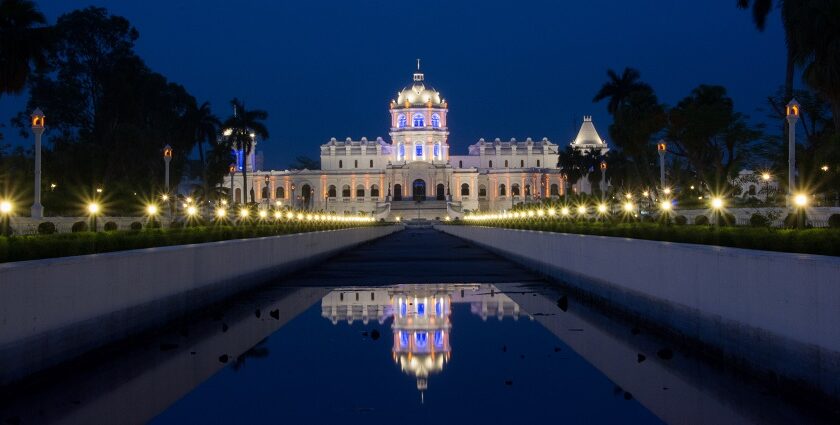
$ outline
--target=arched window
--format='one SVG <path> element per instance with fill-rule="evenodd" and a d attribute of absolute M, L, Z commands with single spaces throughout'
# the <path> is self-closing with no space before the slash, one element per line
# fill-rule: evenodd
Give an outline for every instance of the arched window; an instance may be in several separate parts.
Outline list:
<path fill-rule="evenodd" d="M 536 166 L 539 167 L 541 166 L 539 158 L 537 161 L 536 159 Z"/>
<path fill-rule="evenodd" d="M 265 186 L 267 187 L 263 187 L 261 191 L 261 198 L 264 199 L 268 199 L 270 196 L 270 191 L 269 187 Z"/>
<path fill-rule="evenodd" d="M 371 159 L 369 163 L 369 167 L 372 168 L 373 168 L 374 164 L 374 161 Z"/>
<path fill-rule="evenodd" d="M 524 168 L 524 160 L 520 160 L 520 167 Z"/>
<path fill-rule="evenodd" d="M 531 196 L 531 186 L 528 184 L 526 184 L 525 187 L 525 196 Z"/>
<path fill-rule="evenodd" d="M 379 188 L 378 185 L 375 184 L 371 186 L 370 192 L 370 196 L 373 197 L 378 197 L 380 196 L 379 192 Z"/>
<path fill-rule="evenodd" d="M 342 191 L 342 195 L 343 197 L 348 198 L 351 196 L 351 189 L 349 185 L 344 185 Z"/>
<path fill-rule="evenodd" d="M 422 114 L 418 113 L 414 114 L 412 118 L 413 122 L 413 127 L 424 127 L 424 118 Z"/>
<path fill-rule="evenodd" d="M 485 198 L 487 195 L 487 191 L 486 186 L 482 185 L 480 185 L 478 194 L 479 198 Z"/>
<path fill-rule="evenodd" d="M 328 197 L 333 198 L 334 198 L 337 196 L 337 192 L 336 187 L 335 185 L 330 185 L 328 189 Z"/>
<path fill-rule="evenodd" d="M 415 145 L 415 155 L 418 159 L 419 158 L 423 156 L 423 145 L 419 143 Z"/>
<path fill-rule="evenodd" d="M 241 188 L 236 188 L 235 191 L 235 202 L 237 203 L 241 203 L 242 193 L 242 192 Z"/>
<path fill-rule="evenodd" d="M 436 114 L 432 114 L 431 119 L 431 124 L 433 128 L 439 128 L 440 126 L 440 118 L 439 114 L 435 113 Z"/>
<path fill-rule="evenodd" d="M 461 196 L 469 196 L 470 193 L 469 184 L 465 183 L 461 185 Z"/>
<path fill-rule="evenodd" d="M 514 196 L 519 196 L 520 194 L 520 188 L 519 184 L 516 184 L 516 183 L 512 185 L 511 190 L 511 195 Z"/>
<path fill-rule="evenodd" d="M 500 184 L 499 189 L 499 196 L 506 196 L 506 188 L 505 184 Z"/>
<path fill-rule="evenodd" d="M 357 185 L 356 192 L 356 197 L 361 197 L 362 199 L 365 195 L 365 190 L 363 185 Z"/>
<path fill-rule="evenodd" d="M 280 186 L 276 188 L 275 194 L 276 198 L 281 199 L 285 199 L 285 187 L 281 186 Z"/>
<path fill-rule="evenodd" d="M 438 143 L 434 144 L 433 153 L 434 157 L 436 158 L 440 156 L 440 145 L 441 144 Z"/>
<path fill-rule="evenodd" d="M 493 162 L 491 159 L 489 162 L 489 168 L 492 168 L 493 166 Z"/>
<path fill-rule="evenodd" d="M 343 168 L 343 161 L 341 160 L 339 160 L 339 168 Z"/>
<path fill-rule="evenodd" d="M 405 128 L 407 125 L 407 119 L 405 115 L 406 114 L 399 114 L 397 120 L 397 127 L 400 128 Z"/>
<path fill-rule="evenodd" d="M 559 188 L 557 184 L 551 184 L 550 189 L 550 195 L 553 196 L 559 196 Z"/>
<path fill-rule="evenodd" d="M 461 160 L 459 160 L 459 168 L 463 168 L 463 161 Z"/>
<path fill-rule="evenodd" d="M 506 169 L 509 165 L 508 160 L 505 160 L 504 165 L 504 166 Z"/>
<path fill-rule="evenodd" d="M 358 168 L 358 160 L 355 160 L 354 163 L 354 168 Z"/>

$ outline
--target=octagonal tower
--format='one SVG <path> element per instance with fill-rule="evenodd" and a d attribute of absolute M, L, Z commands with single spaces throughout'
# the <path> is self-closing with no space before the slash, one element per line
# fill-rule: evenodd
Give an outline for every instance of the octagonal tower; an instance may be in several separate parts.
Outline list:
<path fill-rule="evenodd" d="M 390 101 L 391 127 L 390 132 L 393 156 L 392 161 L 396 163 L 419 161 L 433 163 L 446 163 L 449 159 L 449 154 L 447 118 L 448 107 L 447 103 L 435 89 L 426 86 L 424 74 L 420 71 L 419 60 L 417 70 L 413 75 L 413 84 L 399 91 L 396 99 Z"/>

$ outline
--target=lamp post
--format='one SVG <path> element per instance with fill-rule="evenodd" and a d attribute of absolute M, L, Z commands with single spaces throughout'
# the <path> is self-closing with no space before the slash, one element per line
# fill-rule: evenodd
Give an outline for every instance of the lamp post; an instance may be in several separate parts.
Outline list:
<path fill-rule="evenodd" d="M 43 218 L 43 207 L 41 204 L 41 149 L 42 135 L 44 131 L 44 124 L 45 116 L 41 110 L 36 108 L 31 117 L 31 129 L 35 137 L 34 192 L 34 201 L 31 210 L 31 217 L 38 219 Z"/>
<path fill-rule="evenodd" d="M 91 228 L 93 232 L 97 232 L 97 216 L 100 212 L 100 208 L 99 204 L 95 202 L 90 202 L 87 207 L 87 212 L 89 213 L 91 220 Z"/>
<path fill-rule="evenodd" d="M 229 173 L 231 178 L 230 183 L 230 204 L 233 205 L 235 204 L 234 193 L 234 178 L 236 170 L 236 168 L 235 164 L 231 164 L 229 167 Z"/>
<path fill-rule="evenodd" d="M 163 153 L 165 165 L 165 192 L 168 194 L 170 191 L 170 181 L 169 174 L 170 176 L 169 170 L 170 162 L 172 158 L 172 150 L 171 146 L 167 144 L 163 149 Z"/>
<path fill-rule="evenodd" d="M 291 187 L 291 191 L 292 209 L 296 208 L 297 203 L 297 199 L 295 197 L 295 191 L 296 187 L 295 184 L 292 184 Z"/>
<path fill-rule="evenodd" d="M 3 199 L 0 203 L 0 236 L 8 236 L 11 234 L 10 229 L 10 217 L 13 211 L 13 206 L 11 202 Z"/>
<path fill-rule="evenodd" d="M 788 154 L 789 158 L 788 171 L 788 189 L 787 204 L 790 208 L 794 194 L 795 178 L 795 132 L 796 124 L 799 118 L 800 112 L 800 106 L 794 98 L 786 106 L 786 116 L 788 123 Z"/>
<path fill-rule="evenodd" d="M 271 176 L 267 175 L 264 177 L 265 187 L 265 191 L 268 196 L 266 196 L 264 201 L 265 201 L 267 209 L 270 205 L 270 197 L 271 195 L 269 185 L 270 187 L 270 177 Z"/>
<path fill-rule="evenodd" d="M 602 160 L 600 164 L 601 175 L 600 190 L 602 194 L 603 195 L 606 191 L 606 187 L 607 187 L 605 175 L 607 168 L 607 162 Z"/>
<path fill-rule="evenodd" d="M 664 140 L 660 140 L 660 141 L 657 145 L 657 149 L 659 154 L 660 160 L 660 187 L 665 188 L 665 158 L 666 150 L 667 146 Z"/>

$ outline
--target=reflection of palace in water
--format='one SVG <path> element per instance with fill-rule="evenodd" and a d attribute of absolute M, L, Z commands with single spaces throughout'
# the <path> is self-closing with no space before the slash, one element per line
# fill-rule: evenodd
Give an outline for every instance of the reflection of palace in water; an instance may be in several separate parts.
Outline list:
<path fill-rule="evenodd" d="M 469 303 L 471 312 L 486 320 L 494 315 L 499 321 L 508 316 L 517 321 L 520 312 L 518 305 L 492 285 L 484 284 L 448 284 L 444 285 L 400 285 L 388 287 L 364 287 L 340 288 L 332 291 L 322 299 L 322 317 L 329 319 L 334 325 L 343 320 L 350 324 L 359 321 L 367 325 L 372 319 L 383 325 L 389 317 L 393 317 L 392 329 L 393 343 L 392 354 L 394 361 L 400 365 L 402 371 L 416 377 L 418 391 L 426 390 L 429 375 L 440 372 L 451 357 L 450 335 L 451 327 L 451 303 Z"/>

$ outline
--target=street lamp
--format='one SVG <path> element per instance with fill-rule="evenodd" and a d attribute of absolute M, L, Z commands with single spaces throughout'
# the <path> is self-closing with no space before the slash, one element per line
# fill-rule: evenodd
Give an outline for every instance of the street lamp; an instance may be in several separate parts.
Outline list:
<path fill-rule="evenodd" d="M 265 185 L 265 191 L 267 196 L 265 198 L 266 205 L 270 205 L 270 199 L 269 199 L 271 195 L 269 187 L 270 183 L 270 177 L 271 176 L 267 175 L 264 177 Z"/>
<path fill-rule="evenodd" d="M 607 184 L 606 180 L 605 175 L 607 168 L 607 162 L 602 160 L 600 163 L 601 176 L 601 180 L 599 190 L 600 188 L 601 193 L 605 193 L 606 192 Z"/>
<path fill-rule="evenodd" d="M 170 163 L 172 156 L 173 151 L 171 146 L 167 144 L 163 150 L 163 154 L 165 165 L 165 190 L 168 194 L 170 190 L 170 173 L 169 171 L 170 167 Z"/>
<path fill-rule="evenodd" d="M 97 225 L 96 216 L 100 213 L 101 209 L 100 205 L 96 202 L 92 202 L 87 205 L 87 211 L 91 218 L 91 227 L 93 232 L 97 232 Z"/>
<path fill-rule="evenodd" d="M 41 110 L 36 108 L 31 117 L 31 129 L 35 137 L 34 191 L 34 201 L 31 210 L 31 217 L 38 219 L 43 218 L 43 207 L 41 204 L 41 143 L 44 130 L 45 116 Z"/>
<path fill-rule="evenodd" d="M 808 196 L 803 193 L 798 193 L 793 198 L 793 203 L 795 208 L 796 224 L 797 228 L 804 228 L 806 223 L 805 213 L 805 209 L 808 205 Z"/>
<path fill-rule="evenodd" d="M 714 218 L 715 225 L 719 227 L 721 218 L 722 218 L 721 211 L 724 206 L 723 200 L 719 197 L 714 197 L 711 201 L 711 206 L 713 210 Z"/>
<path fill-rule="evenodd" d="M 230 201 L 231 205 L 234 205 L 235 201 L 234 196 L 234 178 L 236 170 L 236 168 L 235 164 L 231 164 L 229 167 L 229 171 L 231 179 L 230 184 L 230 195 L 231 199 Z"/>
<path fill-rule="evenodd" d="M 0 236 L 6 236 L 10 235 L 10 217 L 13 211 L 13 206 L 11 202 L 3 199 L 0 203 L 0 226 Z"/>
<path fill-rule="evenodd" d="M 660 141 L 657 145 L 657 149 L 659 154 L 660 160 L 660 187 L 665 187 L 665 157 L 667 146 L 664 140 L 660 140 Z"/>
<path fill-rule="evenodd" d="M 788 205 L 790 207 L 791 199 L 794 195 L 795 179 L 795 134 L 796 124 L 800 115 L 800 106 L 794 98 L 786 106 L 786 116 L 788 123 L 788 163 Z"/>

